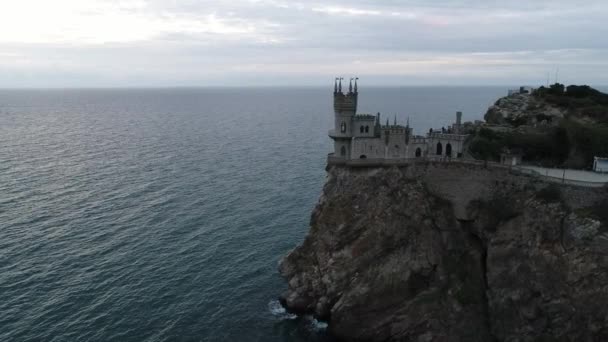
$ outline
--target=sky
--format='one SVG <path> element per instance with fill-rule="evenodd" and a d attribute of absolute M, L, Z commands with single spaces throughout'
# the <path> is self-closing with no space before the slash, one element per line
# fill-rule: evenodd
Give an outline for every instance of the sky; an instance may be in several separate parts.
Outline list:
<path fill-rule="evenodd" d="M 306 86 L 331 84 L 336 76 L 359 77 L 361 85 L 538 85 L 553 82 L 599 85 L 608 85 L 608 0 L 598 0 L 459 1 L 445 0 L 325 0 L 241 0 L 219 1 L 190 0 L 0 0 L 0 87 L 142 87 L 205 86 Z"/>

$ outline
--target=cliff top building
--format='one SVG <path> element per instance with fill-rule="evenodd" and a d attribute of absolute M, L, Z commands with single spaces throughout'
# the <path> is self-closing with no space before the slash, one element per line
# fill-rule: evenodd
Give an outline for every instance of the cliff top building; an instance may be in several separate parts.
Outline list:
<path fill-rule="evenodd" d="M 439 130 L 430 129 L 426 136 L 414 136 L 409 124 L 409 119 L 405 126 L 397 124 L 396 116 L 392 125 L 387 118 L 386 124 L 382 125 L 380 112 L 375 115 L 367 114 L 357 114 L 358 94 L 357 78 L 350 78 L 348 93 L 342 93 L 342 78 L 336 78 L 334 86 L 334 129 L 329 131 L 329 137 L 334 140 L 334 150 L 333 157 L 345 160 L 374 158 L 373 159 L 444 158 L 462 158 L 464 143 L 467 136 L 462 131 L 462 112 L 456 112 L 456 122 L 447 129 L 443 128 Z"/>

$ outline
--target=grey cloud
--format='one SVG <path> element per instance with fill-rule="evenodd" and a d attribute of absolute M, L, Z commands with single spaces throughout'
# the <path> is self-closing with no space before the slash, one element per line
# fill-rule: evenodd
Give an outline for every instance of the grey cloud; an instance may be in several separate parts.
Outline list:
<path fill-rule="evenodd" d="M 379 1 L 375 0 L 327 1 L 237 0 L 228 2 L 187 0 L 173 1 L 149 0 L 143 6 L 123 9 L 131 15 L 144 15 L 164 23 L 188 19 L 189 23 L 204 22 L 211 14 L 225 27 L 251 28 L 246 33 L 177 29 L 163 31 L 147 40 L 104 44 L 53 43 L 39 44 L 0 43 L 0 68 L 6 76 L 0 83 L 4 87 L 27 85 L 90 86 L 129 86 L 276 84 L 290 83 L 295 80 L 309 84 L 323 84 L 334 73 L 350 72 L 363 74 L 371 83 L 420 84 L 510 84 L 535 82 L 550 70 L 560 65 L 562 74 L 572 82 L 608 84 L 608 45 L 605 38 L 608 34 L 604 21 L 608 14 L 608 4 L 603 1 L 589 1 L 583 6 L 567 1 L 492 2 L 488 1 Z M 19 83 L 15 83 L 20 75 L 28 75 Z"/>

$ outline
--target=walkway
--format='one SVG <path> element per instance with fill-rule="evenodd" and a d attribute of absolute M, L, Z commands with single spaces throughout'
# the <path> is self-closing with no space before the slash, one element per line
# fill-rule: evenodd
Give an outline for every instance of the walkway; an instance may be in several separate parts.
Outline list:
<path fill-rule="evenodd" d="M 608 173 L 598 173 L 590 171 L 567 169 L 546 168 L 533 166 L 519 165 L 514 168 L 523 171 L 527 170 L 531 171 L 535 174 L 554 181 L 559 181 L 570 184 L 587 183 L 591 184 L 596 183 L 598 187 L 608 183 Z"/>

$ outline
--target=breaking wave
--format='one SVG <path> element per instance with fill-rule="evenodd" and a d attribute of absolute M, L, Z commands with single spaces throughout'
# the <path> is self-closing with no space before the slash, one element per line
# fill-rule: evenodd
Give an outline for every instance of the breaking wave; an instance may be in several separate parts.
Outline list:
<path fill-rule="evenodd" d="M 271 314 L 276 317 L 282 320 L 292 320 L 297 318 L 298 316 L 295 314 L 287 312 L 287 311 L 281 304 L 278 300 L 271 300 L 268 304 L 268 308 Z"/>

